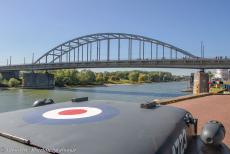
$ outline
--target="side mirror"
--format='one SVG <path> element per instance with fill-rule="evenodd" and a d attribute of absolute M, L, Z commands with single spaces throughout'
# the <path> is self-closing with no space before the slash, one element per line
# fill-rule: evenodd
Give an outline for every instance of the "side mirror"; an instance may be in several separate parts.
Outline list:
<path fill-rule="evenodd" d="M 202 130 L 201 135 L 200 134 L 201 139 L 205 144 L 210 145 L 220 145 L 222 142 L 225 136 L 225 129 L 222 123 L 221 123 L 217 121 L 213 120 L 208 122 L 203 126 Z"/>

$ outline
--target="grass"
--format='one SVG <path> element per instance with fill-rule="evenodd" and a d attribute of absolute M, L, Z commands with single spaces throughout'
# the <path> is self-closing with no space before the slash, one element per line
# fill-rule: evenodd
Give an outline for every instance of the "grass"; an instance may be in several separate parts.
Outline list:
<path fill-rule="evenodd" d="M 212 93 L 217 93 L 224 90 L 224 89 L 220 87 L 221 88 L 217 88 L 214 87 L 210 88 L 209 92 Z"/>
<path fill-rule="evenodd" d="M 111 84 L 137 84 L 140 82 L 133 82 L 129 80 L 121 80 L 115 81 L 109 80 L 108 83 Z"/>

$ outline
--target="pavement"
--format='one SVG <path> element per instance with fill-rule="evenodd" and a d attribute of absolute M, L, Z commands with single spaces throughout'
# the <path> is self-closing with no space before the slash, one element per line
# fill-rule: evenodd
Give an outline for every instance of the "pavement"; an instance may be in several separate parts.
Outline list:
<path fill-rule="evenodd" d="M 213 96 L 209 96 L 198 98 L 187 100 L 171 104 L 168 105 L 173 106 L 174 106 L 185 109 L 191 113 L 192 113 L 193 117 L 198 118 L 198 133 L 200 134 L 203 125 L 210 120 L 217 120 L 223 123 L 225 127 L 226 131 L 224 142 L 229 148 L 230 146 L 230 95 L 211 95 Z"/>

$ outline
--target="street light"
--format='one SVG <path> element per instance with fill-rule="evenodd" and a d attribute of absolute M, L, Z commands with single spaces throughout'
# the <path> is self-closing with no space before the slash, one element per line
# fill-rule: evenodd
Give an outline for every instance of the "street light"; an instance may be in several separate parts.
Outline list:
<path fill-rule="evenodd" d="M 32 58 L 32 65 L 34 62 L 34 53 L 33 51 Z"/>
<path fill-rule="evenodd" d="M 10 66 L 11 64 L 11 59 L 12 57 L 10 55 Z"/>
<path fill-rule="evenodd" d="M 204 45 L 202 40 L 201 43 L 201 58 L 204 58 Z"/>

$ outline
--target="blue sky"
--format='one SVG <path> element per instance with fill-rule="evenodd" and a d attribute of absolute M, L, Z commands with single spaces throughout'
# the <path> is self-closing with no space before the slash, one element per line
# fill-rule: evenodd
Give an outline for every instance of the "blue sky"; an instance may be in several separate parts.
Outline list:
<path fill-rule="evenodd" d="M 35 52 L 35 59 L 43 54 L 48 50 L 61 43 L 79 36 L 93 33 L 104 32 L 123 32 L 143 35 L 163 41 L 184 49 L 196 55 L 200 55 L 200 42 L 203 41 L 205 45 L 205 56 L 209 57 L 220 56 L 230 56 L 230 4 L 230 0 L 194 0 L 190 1 L 184 0 L 0 0 L 0 65 L 6 64 L 6 59 L 12 56 L 13 63 L 22 63 L 25 56 L 27 62 L 31 61 L 32 53 Z M 180 70 L 179 73 L 191 72 Z"/>

